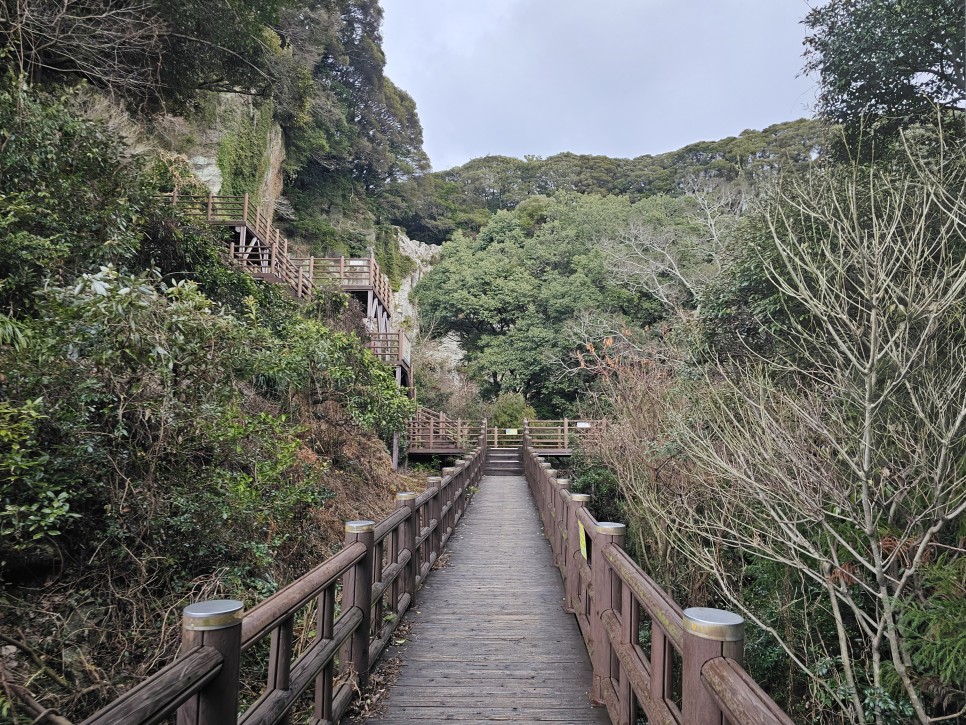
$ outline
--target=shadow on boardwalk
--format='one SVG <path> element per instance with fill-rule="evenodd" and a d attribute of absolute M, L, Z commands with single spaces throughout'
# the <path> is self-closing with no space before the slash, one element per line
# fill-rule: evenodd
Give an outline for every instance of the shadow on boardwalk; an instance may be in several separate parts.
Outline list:
<path fill-rule="evenodd" d="M 592 708 L 587 697 L 591 681 L 590 662 L 574 617 L 562 611 L 563 588 L 523 476 L 486 476 L 449 546 L 449 564 L 431 576 L 406 619 L 412 624 L 410 641 L 388 653 L 401 659 L 401 671 L 381 717 L 370 719 L 367 723 L 425 723 L 452 720 L 468 722 L 509 721 L 513 722 L 610 723 L 605 708 Z"/>

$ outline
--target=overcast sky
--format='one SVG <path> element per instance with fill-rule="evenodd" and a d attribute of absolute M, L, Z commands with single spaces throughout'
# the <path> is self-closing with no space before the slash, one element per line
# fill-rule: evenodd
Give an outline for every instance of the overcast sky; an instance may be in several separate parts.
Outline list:
<path fill-rule="evenodd" d="M 718 139 L 811 114 L 816 94 L 814 79 L 800 76 L 806 0 L 381 0 L 385 13 L 383 31 L 388 77 L 414 97 L 424 130 L 425 148 L 437 171 L 489 154 L 549 156 L 562 151 L 630 157 L 673 150 L 695 141 Z"/>

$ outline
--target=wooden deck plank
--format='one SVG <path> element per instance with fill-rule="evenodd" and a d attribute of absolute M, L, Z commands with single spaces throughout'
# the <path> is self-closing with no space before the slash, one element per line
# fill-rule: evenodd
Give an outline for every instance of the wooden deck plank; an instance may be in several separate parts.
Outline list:
<path fill-rule="evenodd" d="M 429 578 L 407 620 L 413 624 L 408 643 L 388 648 L 387 656 L 399 657 L 402 664 L 398 681 L 392 689 L 383 715 L 367 723 L 496 722 L 610 723 L 605 709 L 592 707 L 587 696 L 592 679 L 589 658 L 574 618 L 562 610 L 563 589 L 557 569 L 553 565 L 549 545 L 543 537 L 540 522 L 523 476 L 485 476 L 466 516 L 449 544 L 448 562 Z"/>

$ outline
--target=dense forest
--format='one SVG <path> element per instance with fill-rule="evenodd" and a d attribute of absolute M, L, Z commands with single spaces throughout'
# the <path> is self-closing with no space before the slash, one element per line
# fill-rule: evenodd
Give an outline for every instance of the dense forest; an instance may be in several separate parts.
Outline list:
<path fill-rule="evenodd" d="M 800 723 L 962 722 L 966 716 L 966 58 L 966 11 L 958 0 L 830 0 L 806 12 L 803 66 L 821 85 L 817 116 L 653 156 L 623 159 L 562 153 L 547 158 L 490 156 L 430 173 L 414 101 L 385 76 L 378 0 L 72 1 L 6 0 L 0 11 L 0 721 L 31 722 L 15 687 L 71 718 L 83 718 L 174 656 L 179 608 L 203 596 L 261 600 L 339 547 L 343 519 L 380 516 L 406 478 L 390 471 L 386 444 L 416 410 L 387 367 L 365 350 L 361 311 L 343 294 L 323 294 L 306 305 L 251 277 L 226 260 L 227 230 L 195 226 L 164 199 L 171 191 L 206 193 L 194 157 L 210 149 L 224 194 L 250 194 L 305 253 L 374 255 L 396 284 L 416 264 L 397 248 L 397 228 L 438 247 L 432 269 L 412 291 L 419 308 L 416 372 L 420 404 L 513 427 L 528 417 L 582 416 L 608 421 L 568 463 L 573 489 L 591 493 L 598 518 L 627 521 L 632 555 L 678 601 L 738 610 L 749 623 L 746 663 L 754 678 Z M 458 383 L 438 349 L 441 338 L 458 343 Z"/>
<path fill-rule="evenodd" d="M 680 601 L 737 609 L 754 625 L 746 654 L 751 673 L 799 722 L 961 722 L 966 714 L 966 361 L 963 356 L 966 285 L 966 63 L 961 2 L 852 0 L 824 4 L 807 13 L 804 67 L 820 81 L 819 116 L 651 157 L 624 160 L 562 154 L 545 159 L 489 157 L 394 185 L 398 221 L 415 234 L 442 242 L 439 263 L 415 290 L 424 324 L 437 336 L 456 336 L 464 352 L 463 370 L 482 395 L 486 412 L 510 425 L 532 417 L 579 416 L 607 419 L 608 425 L 570 465 L 573 490 L 590 492 L 599 518 L 627 521 L 637 560 Z M 474 411 L 461 390 L 424 382 L 421 393 L 456 414 Z"/>
<path fill-rule="evenodd" d="M 389 368 L 365 348 L 364 312 L 341 293 L 319 294 L 307 306 L 228 263 L 228 229 L 195 226 L 164 199 L 173 190 L 206 194 L 185 156 L 190 134 L 226 126 L 217 151 L 224 193 L 259 195 L 272 127 L 281 132 L 286 150 L 282 174 L 293 208 L 288 228 L 309 251 L 382 253 L 390 268 L 395 247 L 380 245 L 380 188 L 426 165 L 413 101 L 383 76 L 377 2 L 348 0 L 308 4 L 274 2 L 17 2 L 0 5 L 0 562 L 0 721 L 21 723 L 34 719 L 13 688 L 20 685 L 68 718 L 80 720 L 171 658 L 176 650 L 179 611 L 188 601 L 222 596 L 257 603 L 341 545 L 343 520 L 382 516 L 406 480 L 391 471 L 386 445 L 416 408 Z"/>

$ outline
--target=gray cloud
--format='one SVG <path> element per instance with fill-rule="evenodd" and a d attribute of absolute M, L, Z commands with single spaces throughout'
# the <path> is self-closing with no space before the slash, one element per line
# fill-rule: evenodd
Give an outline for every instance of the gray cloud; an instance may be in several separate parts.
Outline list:
<path fill-rule="evenodd" d="M 561 151 L 631 157 L 671 150 L 695 141 L 715 139 L 807 115 L 814 100 L 814 81 L 799 77 L 806 0 L 539 0 L 381 0 L 386 14 L 383 29 L 388 75 L 415 98 L 424 129 L 426 149 L 438 170 L 487 154 L 548 156 Z"/>

